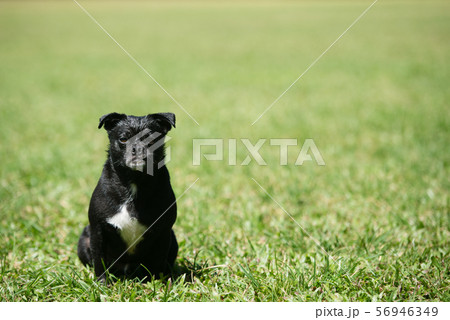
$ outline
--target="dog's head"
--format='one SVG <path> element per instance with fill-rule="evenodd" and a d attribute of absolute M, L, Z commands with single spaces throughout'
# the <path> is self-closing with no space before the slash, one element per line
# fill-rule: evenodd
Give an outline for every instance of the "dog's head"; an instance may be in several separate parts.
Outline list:
<path fill-rule="evenodd" d="M 110 144 L 108 152 L 114 166 L 126 168 L 136 171 L 147 172 L 148 166 L 152 166 L 151 170 L 164 159 L 165 154 L 164 147 L 164 139 L 168 131 L 175 126 L 175 115 L 172 113 L 156 113 L 140 117 L 116 113 L 110 113 L 101 117 L 99 121 L 99 129 L 103 126 L 108 133 Z"/>

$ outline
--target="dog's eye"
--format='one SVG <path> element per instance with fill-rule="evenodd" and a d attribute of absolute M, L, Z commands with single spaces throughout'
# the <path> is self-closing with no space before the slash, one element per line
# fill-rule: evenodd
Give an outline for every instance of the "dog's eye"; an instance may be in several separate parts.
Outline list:
<path fill-rule="evenodd" d="M 123 144 L 127 142 L 127 139 L 125 138 L 121 138 L 119 139 L 120 143 L 124 143 Z"/>

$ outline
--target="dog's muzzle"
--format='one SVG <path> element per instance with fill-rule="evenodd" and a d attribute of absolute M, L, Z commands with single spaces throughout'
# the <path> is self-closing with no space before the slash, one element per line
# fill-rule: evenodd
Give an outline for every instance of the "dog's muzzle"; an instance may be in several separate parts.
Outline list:
<path fill-rule="evenodd" d="M 146 164 L 147 154 L 147 148 L 148 147 L 143 144 L 129 144 L 131 145 L 127 145 L 126 160 L 126 165 L 133 170 L 141 171 L 145 168 Z"/>

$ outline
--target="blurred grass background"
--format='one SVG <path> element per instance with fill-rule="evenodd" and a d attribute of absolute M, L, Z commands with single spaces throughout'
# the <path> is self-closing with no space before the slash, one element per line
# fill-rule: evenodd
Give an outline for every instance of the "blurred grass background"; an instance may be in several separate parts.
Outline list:
<path fill-rule="evenodd" d="M 251 123 L 370 5 L 370 1 L 156 2 L 79 1 L 201 124 L 197 125 L 101 31 L 73 1 L 0 2 L 0 230 L 1 234 L 0 297 L 4 301 L 72 300 L 277 301 L 394 301 L 449 300 L 449 102 L 449 4 L 445 1 L 380 1 L 266 114 L 252 127 Z M 96 287 L 91 272 L 83 268 L 76 257 L 76 240 L 87 220 L 87 205 L 104 163 L 107 140 L 105 132 L 97 130 L 99 116 L 114 111 L 137 115 L 169 111 L 177 114 L 177 128 L 171 132 L 172 161 L 168 165 L 176 195 L 180 195 L 198 176 L 200 180 L 179 202 L 179 217 L 174 229 L 180 242 L 179 263 L 193 274 L 167 283 L 156 281 L 146 284 L 119 281 L 111 287 Z M 254 143 L 261 138 L 314 139 L 326 162 L 325 168 L 309 163 L 300 167 L 293 164 L 298 153 L 291 147 L 289 166 L 278 166 L 279 149 L 266 143 L 261 152 L 268 166 L 228 166 L 226 162 L 203 162 L 199 167 L 192 166 L 192 142 L 194 138 L 248 138 Z M 297 225 L 253 182 L 254 177 L 340 264 L 333 263 Z M 247 154 L 239 144 L 238 164 Z"/>

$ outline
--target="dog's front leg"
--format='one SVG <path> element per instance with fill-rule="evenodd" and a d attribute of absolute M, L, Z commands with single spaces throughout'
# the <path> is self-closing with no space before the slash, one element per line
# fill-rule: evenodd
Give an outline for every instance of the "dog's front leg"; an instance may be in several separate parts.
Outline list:
<path fill-rule="evenodd" d="M 106 283 L 106 271 L 105 269 L 106 265 L 104 265 L 106 259 L 105 254 L 103 239 L 102 230 L 101 226 L 96 224 L 95 225 L 91 224 L 91 250 L 93 259 L 94 271 L 98 281 L 102 283 Z"/>
<path fill-rule="evenodd" d="M 156 279 L 158 279 L 165 276 L 169 273 L 171 266 L 168 265 L 168 258 L 171 245 L 172 245 L 171 230 L 168 232 L 162 232 L 158 237 L 154 239 L 154 243 L 149 249 L 148 254 L 144 263 L 145 266 L 151 273 Z"/>

